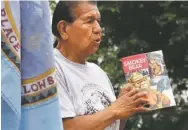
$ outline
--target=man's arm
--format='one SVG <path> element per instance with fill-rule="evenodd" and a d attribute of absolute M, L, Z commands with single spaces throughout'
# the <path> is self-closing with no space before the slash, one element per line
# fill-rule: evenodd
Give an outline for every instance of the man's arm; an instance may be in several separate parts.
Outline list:
<path fill-rule="evenodd" d="M 103 130 L 108 126 L 114 121 L 116 120 L 116 117 L 114 112 L 109 108 L 111 107 L 107 108 L 101 111 L 91 115 L 78 116 L 73 118 L 69 118 L 63 119 L 63 122 L 64 130 Z"/>

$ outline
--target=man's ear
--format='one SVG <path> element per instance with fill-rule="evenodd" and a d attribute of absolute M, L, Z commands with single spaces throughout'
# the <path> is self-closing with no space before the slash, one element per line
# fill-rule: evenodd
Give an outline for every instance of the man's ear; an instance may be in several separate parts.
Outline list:
<path fill-rule="evenodd" d="M 68 23 L 66 21 L 62 20 L 58 22 L 60 23 L 57 24 L 57 28 L 60 35 L 63 40 L 67 40 L 68 39 L 67 28 Z"/>

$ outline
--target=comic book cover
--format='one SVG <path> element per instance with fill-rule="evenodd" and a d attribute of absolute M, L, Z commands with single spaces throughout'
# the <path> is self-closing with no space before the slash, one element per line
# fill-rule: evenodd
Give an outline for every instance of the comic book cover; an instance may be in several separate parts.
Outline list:
<path fill-rule="evenodd" d="M 147 91 L 148 93 L 149 104 L 151 105 L 147 106 L 152 109 L 152 110 L 157 109 L 174 106 L 176 105 L 170 82 L 166 68 L 164 61 L 163 54 L 161 50 L 157 51 L 146 53 L 139 54 L 122 58 L 121 60 L 124 73 L 126 81 L 126 83 L 132 83 L 134 87 L 139 88 L 139 90 Z"/>

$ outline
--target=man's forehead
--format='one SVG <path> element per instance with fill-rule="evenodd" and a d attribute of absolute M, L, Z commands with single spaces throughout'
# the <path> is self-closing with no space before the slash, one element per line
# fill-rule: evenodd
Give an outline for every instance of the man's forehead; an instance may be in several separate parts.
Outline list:
<path fill-rule="evenodd" d="M 91 16 L 95 16 L 100 18 L 101 16 L 100 15 L 100 11 L 99 13 L 98 9 L 94 9 L 92 10 L 91 10 L 81 15 L 80 18 L 90 17 Z"/>
<path fill-rule="evenodd" d="M 82 4 L 77 8 L 75 10 L 75 14 L 76 18 L 82 17 L 86 17 L 90 15 L 96 15 L 100 17 L 100 13 L 96 5 L 88 4 L 86 5 Z"/>

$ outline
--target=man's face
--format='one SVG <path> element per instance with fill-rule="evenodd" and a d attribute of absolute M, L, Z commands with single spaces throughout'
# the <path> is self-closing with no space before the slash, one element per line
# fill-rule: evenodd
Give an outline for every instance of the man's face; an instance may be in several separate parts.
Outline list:
<path fill-rule="evenodd" d="M 80 4 L 74 10 L 74 14 L 75 18 L 76 18 L 74 22 L 68 25 L 69 26 L 67 31 L 68 35 L 68 40 L 67 40 L 70 47 L 75 49 L 74 50 L 78 53 L 79 53 L 84 56 L 89 56 L 97 51 L 101 41 L 101 36 L 102 32 L 101 28 L 99 24 L 100 20 L 100 14 L 96 5 L 91 4 L 86 2 L 84 2 Z"/>

